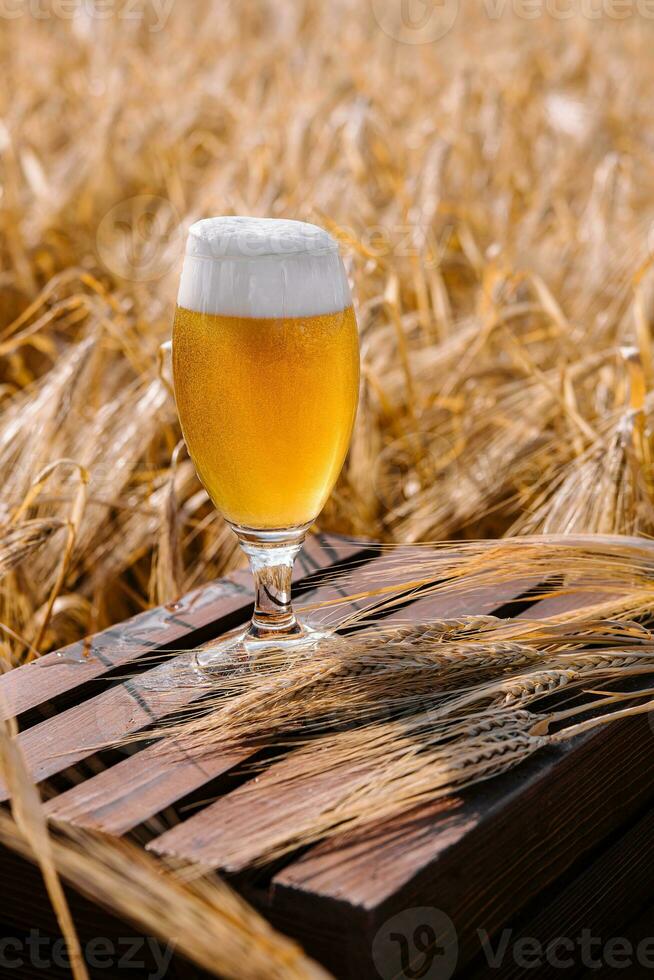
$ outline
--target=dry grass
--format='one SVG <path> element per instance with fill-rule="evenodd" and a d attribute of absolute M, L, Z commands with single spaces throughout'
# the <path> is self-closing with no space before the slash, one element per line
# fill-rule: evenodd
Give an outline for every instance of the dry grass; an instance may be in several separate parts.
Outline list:
<path fill-rule="evenodd" d="M 313 219 L 340 235 L 355 288 L 362 341 L 363 398 L 349 460 L 320 524 L 335 530 L 394 541 L 485 538 L 538 533 L 653 534 L 654 479 L 652 478 L 653 145 L 648 132 L 653 23 L 635 14 L 626 20 L 491 17 L 483 4 L 463 4 L 453 29 L 434 44 L 402 45 L 379 28 L 383 0 L 177 0 L 159 32 L 153 7 L 139 20 L 53 17 L 38 21 L 28 15 L 1 22 L 0 63 L 8 83 L 0 91 L 0 582 L 1 661 L 10 666 L 174 597 L 242 560 L 178 446 L 180 434 L 167 385 L 159 375 L 157 347 L 169 335 L 183 236 L 177 230 L 209 213 L 267 214 Z M 374 626 L 353 645 L 335 642 L 318 674 L 307 664 L 270 664 L 254 687 L 238 691 L 238 679 L 215 708 L 222 736 L 237 739 L 259 737 L 264 703 L 279 736 L 307 721 L 319 737 L 326 739 L 335 764 L 351 765 L 369 744 L 378 749 L 378 773 L 332 814 L 300 814 L 284 840 L 262 837 L 255 826 L 245 843 L 253 860 L 484 777 L 526 756 L 550 737 L 523 708 L 551 688 L 606 681 L 649 666 L 651 637 L 631 621 L 652 607 L 651 568 L 630 549 L 573 551 L 562 570 L 560 553 L 534 542 L 528 574 L 582 573 L 619 597 L 546 625 L 426 622 L 417 630 Z M 516 551 L 469 545 L 450 588 L 464 591 L 515 575 Z M 186 935 L 208 936 L 231 899 L 222 892 L 199 898 L 172 891 L 166 911 L 187 910 Z M 103 866 L 100 852 L 53 846 L 59 867 L 90 889 L 91 855 Z M 465 778 L 455 775 L 456 757 L 440 743 L 433 712 L 459 711 L 446 723 L 458 728 Z M 387 744 L 405 775 L 389 798 Z M 382 581 L 366 583 L 378 593 L 379 612 L 398 600 Z M 309 744 L 301 757 L 303 778 L 314 778 L 317 757 Z M 416 585 L 433 581 L 428 557 L 410 571 Z M 128 872 L 105 878 L 104 898 L 119 894 Z M 319 736 L 327 720 L 363 727 Z M 448 671 L 442 699 L 433 699 L 433 676 Z M 273 698 L 281 669 L 292 687 Z M 419 766 L 407 766 L 418 742 L 425 749 Z M 341 714 L 333 718 L 334 691 L 342 691 Z M 595 657 L 586 651 L 593 638 L 605 646 Z M 145 897 L 150 864 L 138 886 Z M 17 827 L 2 827 L 7 843 Z"/>
<path fill-rule="evenodd" d="M 232 212 L 308 217 L 329 224 L 341 236 L 358 298 L 364 377 L 361 411 L 350 460 L 321 523 L 333 529 L 395 540 L 498 536 L 511 530 L 652 532 L 650 352 L 652 155 L 641 113 L 649 85 L 650 21 L 522 19 L 506 11 L 496 20 L 466 4 L 451 32 L 434 44 L 401 45 L 381 30 L 367 1 L 226 3 L 219 11 L 198 0 L 173 6 L 164 30 L 154 32 L 153 9 L 145 20 L 8 20 L 3 26 L 0 53 L 10 84 L 0 96 L 0 219 L 1 511 L 9 520 L 47 464 L 68 458 L 89 472 L 88 498 L 61 583 L 61 531 L 40 551 L 29 576 L 20 571 L 4 580 L 0 619 L 25 639 L 12 653 L 53 648 L 232 567 L 241 560 L 185 459 L 172 464 L 179 433 L 170 396 L 158 377 L 156 347 L 169 334 L 184 228 L 199 215 Z M 25 515 L 68 520 L 78 477 L 60 466 Z"/>

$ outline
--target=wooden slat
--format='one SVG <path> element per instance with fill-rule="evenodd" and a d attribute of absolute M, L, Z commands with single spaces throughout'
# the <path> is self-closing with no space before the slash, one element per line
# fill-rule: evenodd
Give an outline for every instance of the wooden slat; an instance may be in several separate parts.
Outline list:
<path fill-rule="evenodd" d="M 260 807 L 266 835 L 270 833 L 267 816 L 277 811 L 285 816 L 279 822 L 280 840 L 289 822 L 294 827 L 293 810 L 305 811 L 307 797 L 315 796 L 323 805 L 340 796 L 345 788 L 344 777 L 327 772 L 290 790 L 276 790 L 278 798 L 273 797 L 270 784 L 277 774 L 293 771 L 295 762 L 293 754 L 258 777 L 256 793 L 248 786 L 236 790 L 156 839 L 148 846 L 156 852 L 195 861 L 207 867 L 219 867 L 233 872 L 242 870 L 256 856 L 259 842 L 255 834 L 249 834 L 247 841 L 243 840 L 238 817 L 240 809 L 245 806 L 249 814 Z M 443 594 L 419 600 L 420 610 L 410 607 L 412 616 L 449 617 L 465 614 L 488 614 L 525 591 L 536 582 L 520 579 L 469 593 L 465 598 Z M 359 771 L 346 781 L 352 788 L 365 777 Z M 239 859 L 227 858 L 238 844 Z M 406 619 L 406 611 L 400 615 Z"/>
<path fill-rule="evenodd" d="M 191 642 L 196 632 L 233 614 L 244 613 L 252 601 L 251 587 L 233 575 L 195 591 L 180 601 L 173 612 L 163 606 L 140 614 L 132 619 L 103 631 L 87 643 L 79 642 L 9 672 L 0 679 L 0 709 L 6 717 L 15 717 L 87 682 L 98 679 L 116 667 L 126 666 L 143 656 L 172 646 L 182 638 Z"/>
<path fill-rule="evenodd" d="M 619 899 L 611 895 L 611 903 L 601 903 L 601 889 L 612 876 L 628 887 L 630 864 L 651 829 L 637 824 L 624 847 L 608 845 L 585 878 L 567 880 L 600 843 L 637 818 L 654 791 L 654 762 L 645 718 L 603 728 L 555 750 L 548 750 L 506 776 L 474 788 L 455 805 L 448 800 L 367 830 L 359 839 L 326 841 L 277 874 L 271 890 L 257 895 L 276 925 L 299 939 L 343 980 L 379 977 L 371 961 L 373 935 L 397 910 L 425 905 L 442 909 L 455 921 L 459 942 L 459 969 L 465 969 L 479 950 L 477 927 L 494 934 L 520 913 L 521 933 L 540 936 L 576 915 L 583 921 L 583 899 L 593 889 L 600 897 L 599 909 L 609 904 L 615 922 Z M 163 755 L 160 746 L 150 746 L 54 800 L 48 807 L 56 817 L 121 834 L 239 763 L 245 756 L 217 753 L 190 760 L 176 754 L 171 742 Z M 121 690 L 121 698 L 94 705 L 101 720 L 93 723 L 82 705 L 61 714 L 89 752 L 87 740 L 101 729 L 103 738 L 168 707 L 151 691 L 154 671 L 105 693 Z M 219 866 L 221 848 L 230 844 L 229 838 L 216 839 L 221 815 L 237 822 L 245 794 L 237 790 L 153 842 L 155 849 Z M 534 583 L 519 583 L 490 606 L 477 605 L 479 597 L 462 605 L 441 606 L 437 596 L 419 600 L 396 617 L 404 620 L 492 611 Z M 58 758 L 54 772 L 71 763 L 64 753 L 76 743 L 58 717 L 31 730 L 42 729 L 39 739 L 29 742 L 30 731 L 23 735 L 31 762 L 38 762 L 38 748 Z M 551 615 L 608 597 L 606 593 L 554 596 L 525 611 L 527 618 Z M 260 792 L 260 812 L 268 811 L 271 820 L 286 820 L 294 801 L 288 794 L 277 803 Z M 634 864 L 639 901 L 648 892 L 645 871 Z M 531 915 L 539 895 L 549 887 L 549 907 L 537 906 Z M 247 854 L 230 867 L 240 871 L 247 864 Z M 114 720 L 112 711 L 123 709 L 125 717 Z M 324 775 L 325 787 L 331 791 L 330 773 Z M 145 678 L 145 689 L 129 687 Z M 172 696 L 185 697 L 186 691 L 172 691 Z"/>
<path fill-rule="evenodd" d="M 130 735 L 137 733 L 175 711 L 183 708 L 202 696 L 203 691 L 189 663 L 191 654 L 183 654 L 142 674 L 113 687 L 38 724 L 19 735 L 19 742 L 32 777 L 37 783 L 49 777 Z M 6 788 L 0 785 L 0 800 L 8 798 Z"/>
<path fill-rule="evenodd" d="M 452 826 L 449 821 L 431 829 L 426 838 L 422 826 L 422 817 L 419 812 L 416 816 L 417 833 L 415 838 L 408 832 L 398 852 L 393 835 L 393 827 L 389 828 L 389 851 L 387 856 L 390 866 L 382 878 L 388 890 L 384 894 L 360 896 L 362 902 L 381 902 L 408 881 L 418 868 L 428 861 L 435 861 L 443 849 L 451 845 Z M 539 601 L 525 610 L 517 613 L 517 618 L 536 620 L 579 609 L 609 597 L 608 593 L 573 592 L 549 597 Z M 313 877 L 320 869 L 320 847 L 279 874 L 274 882 L 282 888 L 288 886 L 292 888 L 302 887 L 302 882 L 312 881 L 311 888 L 316 887 Z M 373 864 L 378 868 L 382 861 L 386 867 L 387 861 L 384 855 L 383 834 L 378 840 L 372 854 L 364 848 L 358 848 L 355 859 L 351 854 L 348 860 L 348 867 L 355 880 L 375 882 L 381 879 L 374 873 Z M 334 873 L 331 857 L 326 863 L 321 886 L 328 895 L 331 888 L 342 894 L 344 876 L 339 872 Z M 453 818 L 454 822 L 463 834 L 472 827 L 467 816 Z M 338 852 L 339 844 L 338 839 L 327 847 L 330 854 Z M 424 811 L 429 817 L 430 811 L 428 806 Z M 371 873 L 369 877 L 366 873 L 366 864 Z"/>
<path fill-rule="evenodd" d="M 115 668 L 129 665 L 141 657 L 177 645 L 182 641 L 188 646 L 194 646 L 200 639 L 199 634 L 211 627 L 216 635 L 221 632 L 221 623 L 235 623 L 246 618 L 253 600 L 252 581 L 248 571 L 240 570 L 191 592 L 175 603 L 149 610 L 98 634 L 89 640 L 76 643 L 9 672 L 0 677 L 0 717 L 16 717 L 87 682 L 99 679 Z M 294 570 L 294 581 L 298 582 L 315 572 L 357 558 L 369 545 L 363 542 L 322 534 L 309 536 Z"/>
<path fill-rule="evenodd" d="M 543 599 L 532 608 L 518 615 L 524 618 L 535 618 L 544 619 L 576 610 L 581 610 L 588 607 L 614 599 L 619 599 L 618 595 L 605 591 L 580 589 L 576 592 L 572 586 L 569 591 L 561 592 Z"/>
<path fill-rule="evenodd" d="M 173 743 L 156 742 L 45 803 L 45 811 L 51 819 L 118 836 L 124 834 L 247 759 L 252 754 L 250 749 L 232 750 L 182 749 Z"/>
<path fill-rule="evenodd" d="M 496 929 L 633 813 L 654 790 L 654 761 L 650 748 L 651 734 L 642 718 L 591 732 L 555 750 L 549 750 L 504 777 L 474 788 L 455 811 L 437 816 L 431 807 L 423 807 L 411 816 L 375 829 L 358 841 L 335 839 L 318 846 L 275 876 L 272 910 L 280 925 L 301 905 L 308 910 L 303 929 L 311 934 L 312 922 L 321 922 L 324 963 L 330 965 L 330 921 L 340 921 L 337 909 L 347 907 L 353 929 L 360 928 L 361 936 L 353 935 L 352 962 L 360 964 L 351 977 L 368 976 L 361 965 L 370 963 L 365 950 L 389 909 L 410 908 L 412 904 L 433 905 L 448 912 L 460 933 L 460 966 L 479 950 L 472 926 L 483 917 L 486 930 Z M 525 618 L 539 619 L 608 598 L 608 594 L 582 591 L 544 600 L 523 613 Z"/>
<path fill-rule="evenodd" d="M 208 756 L 206 750 L 198 752 L 197 764 L 184 765 L 183 756 L 173 765 L 168 754 L 153 745 L 49 801 L 47 808 L 52 818 L 116 834 L 124 833 L 246 758 L 249 751 L 222 753 L 219 747 Z M 126 705 L 125 691 L 116 688 L 94 703 L 93 710 L 103 717 L 116 713 L 119 705 Z M 67 714 L 59 726 L 78 733 L 68 740 L 72 750 L 80 744 L 79 731 L 89 731 L 89 720 L 86 711 L 81 707 L 74 712 L 75 724 L 70 724 L 71 713 Z M 310 608 L 337 598 L 344 593 L 340 584 L 331 582 L 311 591 L 305 597 Z M 52 736 L 53 724 L 44 724 L 35 736 L 36 748 L 31 745 L 30 735 L 23 736 L 23 747 L 33 758 L 37 758 L 43 735 Z M 403 572 L 395 566 L 390 558 L 381 557 L 373 560 L 377 570 L 387 569 L 386 581 L 403 580 Z M 354 593 L 364 589 L 368 581 L 366 564 L 349 573 Z M 176 704 L 190 704 L 204 693 L 202 689 L 186 688 L 174 693 Z M 352 610 L 369 608 L 375 599 L 364 599 L 338 606 L 340 616 Z M 433 600 L 425 599 L 420 602 L 424 614 L 437 614 Z M 148 703 L 148 710 L 161 718 L 166 711 L 166 705 Z M 135 715 L 131 730 L 138 731 L 143 725 L 143 715 Z M 152 671 L 143 677 L 145 682 L 151 683 Z M 62 731 L 57 731 L 58 738 L 63 738 Z M 159 673 L 166 675 L 163 667 Z"/>
<path fill-rule="evenodd" d="M 275 877 L 273 909 L 280 925 L 303 908 L 302 932 L 321 931 L 325 945 L 310 950 L 330 967 L 329 947 L 346 925 L 365 962 L 375 933 L 394 912 L 417 906 L 433 906 L 446 912 L 456 925 L 459 945 L 459 964 L 462 968 L 480 950 L 476 927 L 481 922 L 491 935 L 638 812 L 654 788 L 654 761 L 650 747 L 651 734 L 644 719 L 635 719 L 614 729 L 604 728 L 559 751 L 546 751 L 514 772 L 469 791 L 458 809 L 435 820 L 426 813 L 400 835 L 383 830 L 353 844 L 338 840 L 323 844 Z M 343 975 L 357 979 L 374 973 L 361 971 Z"/>
<path fill-rule="evenodd" d="M 198 699 L 206 692 L 189 666 L 190 654 L 186 653 L 175 657 L 113 687 L 85 700 L 21 733 L 19 740 L 30 771 L 37 782 L 81 761 L 99 749 L 137 732 Z M 339 551 L 348 561 L 370 552 L 368 542 L 340 542 L 332 537 L 326 546 L 319 542 L 310 553 L 310 568 L 312 573 L 318 569 L 317 560 L 332 562 Z M 33 672 L 40 670 L 47 675 L 53 673 L 40 662 L 17 670 L 0 678 L 0 695 L 3 681 L 33 666 Z M 30 679 L 23 673 L 23 685 L 17 689 L 25 704 L 28 698 L 23 689 Z M 326 597 L 333 594 L 333 586 L 326 586 L 324 592 L 313 594 Z M 0 800 L 7 798 L 6 788 L 0 784 Z M 76 664 L 69 669 L 76 670 Z"/>

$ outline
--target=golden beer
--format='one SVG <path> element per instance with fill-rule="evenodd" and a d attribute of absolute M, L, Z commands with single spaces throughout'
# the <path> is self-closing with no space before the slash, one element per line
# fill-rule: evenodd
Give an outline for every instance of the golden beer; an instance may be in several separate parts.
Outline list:
<path fill-rule="evenodd" d="M 327 633 L 296 619 L 291 602 L 293 564 L 307 531 L 327 500 L 345 459 L 357 407 L 359 376 L 358 336 L 349 283 L 336 239 L 319 226 L 287 219 L 225 216 L 199 220 L 189 229 L 175 315 L 172 344 L 175 397 L 185 440 L 197 471 L 214 504 L 233 529 L 252 569 L 255 591 L 253 616 L 247 630 L 194 654 L 194 664 L 202 676 L 252 666 L 265 649 L 313 647 Z"/>
<path fill-rule="evenodd" d="M 277 318 L 228 316 L 196 312 L 177 306 L 173 334 L 173 362 L 175 395 L 184 437 L 198 473 L 216 507 L 230 523 L 245 527 L 266 529 L 294 527 L 310 523 L 322 509 L 342 468 L 351 436 L 357 406 L 359 379 L 359 353 L 357 328 L 352 305 L 336 313 L 299 317 Z"/>

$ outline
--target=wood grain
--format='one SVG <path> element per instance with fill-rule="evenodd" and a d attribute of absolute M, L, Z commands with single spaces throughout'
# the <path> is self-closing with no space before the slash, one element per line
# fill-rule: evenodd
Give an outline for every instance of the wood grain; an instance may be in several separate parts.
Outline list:
<path fill-rule="evenodd" d="M 178 645 L 193 646 L 215 636 L 248 617 L 253 600 L 252 579 L 247 571 L 241 570 L 190 592 L 174 603 L 149 610 L 99 633 L 85 641 L 76 643 L 9 672 L 0 677 L 0 717 L 16 717 L 88 682 L 101 678 L 111 671 L 133 663 L 140 658 Z M 339 563 L 346 563 L 365 553 L 369 543 L 330 535 L 309 535 L 294 569 L 294 582 L 298 583 L 315 573 Z"/>
<path fill-rule="evenodd" d="M 325 894 L 343 897 L 343 889 L 350 873 L 354 882 L 365 884 L 366 894 L 347 894 L 347 900 L 359 902 L 367 906 L 379 903 L 408 881 L 418 868 L 428 861 L 434 860 L 457 839 L 476 826 L 476 818 L 473 811 L 460 813 L 434 826 L 432 808 L 426 807 L 423 812 L 419 811 L 414 816 L 415 829 L 411 832 L 405 825 L 401 845 L 398 849 L 394 823 L 388 829 L 388 848 L 384 843 L 383 827 L 377 830 L 375 845 L 371 853 L 366 847 L 356 846 L 354 855 L 347 844 L 348 859 L 338 859 L 339 839 L 326 846 L 325 851 L 330 856 L 322 866 L 319 858 L 323 850 L 319 847 L 275 878 L 275 885 L 297 887 L 304 881 L 305 868 L 311 881 L 311 889 L 322 888 Z M 607 597 L 607 593 L 571 592 L 543 599 L 518 614 L 518 618 L 537 620 L 579 608 Z M 519 586 L 524 590 L 530 584 L 522 581 Z"/>
<path fill-rule="evenodd" d="M 457 977 L 523 976 L 511 958 L 490 975 L 480 946 L 480 929 L 496 944 L 503 928 L 512 928 L 512 941 L 531 936 L 543 941 L 589 928 L 620 935 L 620 927 L 654 899 L 650 866 L 654 825 L 648 809 L 654 796 L 654 744 L 646 717 L 592 731 L 565 746 L 546 750 L 516 770 L 450 800 L 423 807 L 360 833 L 319 844 L 278 870 L 265 890 L 243 874 L 257 853 L 257 836 L 241 841 L 245 807 L 252 808 L 262 830 L 307 810 L 312 791 L 324 799 L 338 799 L 344 783 L 329 772 L 277 798 L 266 789 L 269 769 L 261 775 L 255 788 L 237 787 L 152 842 L 152 850 L 236 873 L 239 886 L 280 929 L 297 938 L 340 979 L 355 980 L 380 977 L 371 957 L 375 936 L 398 911 L 426 906 L 438 907 L 454 921 L 458 945 Z M 188 659 L 182 656 L 116 684 L 115 671 L 167 646 L 188 645 L 248 615 L 251 593 L 211 594 L 209 587 L 172 610 L 154 610 L 93 640 L 89 664 L 22 668 L 0 679 L 0 698 L 11 693 L 13 707 L 25 713 L 63 694 L 80 702 L 64 709 L 21 734 L 21 742 L 36 779 L 43 779 L 131 731 L 138 732 L 199 696 L 195 679 L 185 675 Z M 248 760 L 249 752 L 212 750 L 185 754 L 172 743 L 149 745 L 47 803 L 51 818 L 122 835 Z M 405 622 L 503 610 L 532 620 L 582 607 L 610 597 L 607 592 L 570 591 L 537 601 L 528 594 L 523 612 L 515 601 L 538 583 L 522 580 L 454 599 L 446 594 L 410 596 L 388 612 L 390 620 Z M 348 607 L 315 608 L 345 593 L 337 582 L 313 582 L 310 573 L 343 557 L 370 559 L 370 547 L 325 537 L 313 544 L 295 575 L 307 590 L 302 599 L 315 621 L 345 613 Z M 8 908 L 17 900 L 29 913 L 30 893 L 2 863 Z M 94 695 L 87 682 L 109 675 L 116 685 Z M 352 584 L 371 585 L 365 566 L 353 573 Z M 392 557 L 374 560 L 383 578 L 393 566 Z M 356 606 L 365 610 L 377 601 L 361 597 Z M 235 581 L 247 590 L 249 579 L 241 573 Z M 276 766 L 294 766 L 292 753 Z M 565 975 L 578 976 L 577 966 Z"/>
<path fill-rule="evenodd" d="M 654 932 L 637 933 L 630 938 L 628 925 L 654 893 L 651 869 L 654 858 L 654 814 L 651 810 L 626 828 L 622 834 L 591 860 L 579 860 L 572 865 L 573 871 L 549 897 L 548 902 L 536 903 L 521 916 L 517 909 L 505 922 L 508 939 L 500 967 L 502 980 L 520 980 L 529 968 L 520 954 L 520 942 L 528 938 L 541 944 L 543 954 L 536 953 L 538 977 L 543 979 L 578 975 L 591 969 L 595 976 L 603 967 L 609 975 L 612 969 L 632 978 L 637 961 L 634 955 L 632 965 L 619 968 L 612 959 L 611 940 L 624 936 L 635 946 L 645 937 L 654 937 Z M 488 975 L 488 959 L 484 950 L 470 971 L 470 980 L 481 980 Z M 495 934 L 484 943 L 485 948 L 500 949 L 501 934 Z M 654 968 L 654 938 L 650 938 L 649 955 L 649 976 Z M 584 933 L 594 938 L 592 946 L 581 947 Z M 565 937 L 565 944 L 556 944 L 556 937 Z M 486 941 L 486 931 L 480 923 L 478 927 Z"/>
<path fill-rule="evenodd" d="M 364 772 L 353 773 L 350 778 L 328 772 L 302 782 L 291 790 L 287 788 L 271 790 L 271 785 L 276 777 L 293 773 L 295 766 L 294 753 L 262 774 L 258 780 L 255 793 L 249 785 L 236 790 L 156 839 L 149 846 L 154 852 L 197 862 L 204 866 L 236 872 L 244 869 L 258 854 L 261 839 L 252 829 L 252 814 L 259 812 L 259 824 L 262 836 L 269 836 L 274 813 L 284 813 L 284 819 L 278 823 L 280 840 L 285 836 L 287 823 L 294 826 L 302 820 L 310 820 L 311 815 L 307 807 L 307 800 L 317 800 L 322 809 L 339 798 L 345 789 L 352 789 L 367 777 Z M 464 600 L 459 596 L 435 595 L 421 600 L 399 615 L 415 617 L 455 617 L 464 614 L 483 614 L 491 612 L 525 591 L 534 581 L 520 579 L 469 593 Z M 249 834 L 244 838 L 239 811 L 247 811 Z"/>
<path fill-rule="evenodd" d="M 137 733 L 203 696 L 207 692 L 190 666 L 191 654 L 184 653 L 86 699 L 22 732 L 19 739 L 26 761 L 35 781 L 39 782 L 132 734 Z M 72 685 L 71 672 L 81 685 L 93 671 L 101 673 L 97 660 L 87 668 L 85 664 L 65 665 L 66 677 L 58 675 L 61 666 L 49 667 L 44 659 L 0 677 L 0 698 L 4 695 L 4 683 L 11 681 L 10 696 L 4 703 L 11 703 L 11 694 L 24 706 L 34 704 L 36 698 L 42 698 L 51 677 L 55 691 L 60 692 L 63 684 Z M 306 576 L 333 566 L 334 559 L 350 561 L 369 552 L 368 542 L 341 541 L 332 537 L 321 536 L 312 540 L 303 569 L 297 568 L 299 581 L 312 581 Z M 126 650 L 114 651 L 114 660 L 120 657 L 127 668 L 139 645 L 135 642 L 125 642 Z M 313 598 L 327 599 L 334 594 L 334 585 L 328 585 L 311 593 Z M 193 633 L 178 620 L 178 626 L 188 645 L 193 645 Z M 151 626 L 139 619 L 132 625 L 137 637 Z M 219 631 L 224 621 L 222 606 L 219 620 L 211 624 Z M 7 798 L 6 788 L 0 783 L 0 801 Z M 156 611 L 155 623 L 164 615 L 160 609 Z M 216 605 L 210 604 L 208 609 L 216 613 Z M 34 682 L 35 675 L 46 680 Z M 101 670 L 106 671 L 110 668 L 104 663 Z M 133 631 L 125 634 L 134 638 Z M 246 615 L 250 607 L 243 607 Z"/>
<path fill-rule="evenodd" d="M 183 754 L 173 761 L 170 752 L 153 746 L 136 753 L 128 759 L 66 791 L 48 803 L 48 812 L 54 818 L 115 834 L 124 833 L 246 758 L 250 752 L 221 752 L 220 747 L 185 766 Z M 160 720 L 177 708 L 191 704 L 204 694 L 192 677 L 183 683 L 186 658 L 181 657 L 92 699 L 22 735 L 21 742 L 31 764 L 38 766 L 46 739 L 59 747 L 59 755 L 41 760 L 48 768 L 34 768 L 35 774 L 41 778 L 53 774 L 48 767 L 61 765 L 63 751 L 72 753 L 64 760 L 66 765 L 79 760 L 81 751 L 98 744 L 98 725 L 105 733 L 113 722 L 116 733 L 138 732 L 152 720 Z M 304 595 L 310 609 L 344 595 L 339 583 L 327 581 Z M 369 558 L 356 565 L 350 575 L 352 590 L 364 589 L 368 581 L 367 570 L 371 553 L 358 551 Z M 373 561 L 385 581 L 393 581 L 393 562 L 381 556 Z M 352 610 L 369 608 L 375 600 L 363 598 L 337 607 L 340 617 Z M 437 615 L 447 604 L 424 598 L 420 603 L 424 614 Z M 169 692 L 157 689 L 177 674 L 177 681 Z M 404 572 L 394 567 L 395 580 L 402 581 Z M 479 596 L 479 604 L 495 601 Z M 111 733 L 110 742 L 121 735 Z M 517 585 L 506 590 L 512 594 Z M 302 603 L 297 609 L 302 614 Z"/>
<path fill-rule="evenodd" d="M 308 936 L 320 929 L 325 941 L 309 949 L 328 966 L 336 965 L 329 952 L 339 930 L 353 928 L 350 940 L 358 949 L 356 970 L 338 974 L 348 978 L 375 976 L 370 960 L 371 943 L 378 929 L 397 911 L 430 905 L 447 912 L 458 933 L 460 969 L 480 952 L 478 927 L 493 935 L 561 877 L 637 814 L 654 788 L 654 765 L 650 733 L 644 719 L 636 719 L 613 729 L 602 729 L 558 751 L 546 751 L 517 770 L 462 795 L 459 807 L 447 814 L 416 813 L 413 826 L 407 816 L 393 831 L 388 826 L 362 840 L 326 842 L 288 866 L 274 878 L 271 912 L 278 925 L 292 922 L 293 910 L 303 909 L 302 929 Z"/>
<path fill-rule="evenodd" d="M 480 951 L 477 927 L 491 932 L 499 928 L 625 822 L 654 794 L 654 763 L 651 732 L 646 720 L 642 718 L 590 732 L 562 748 L 548 750 L 513 772 L 464 794 L 455 810 L 438 813 L 428 806 L 391 824 L 382 825 L 360 839 L 336 839 L 316 847 L 274 876 L 270 912 L 279 925 L 289 923 L 291 909 L 307 905 L 303 929 L 315 937 L 317 922 L 323 924 L 320 940 L 311 949 L 329 966 L 334 937 L 330 924 L 342 920 L 342 910 L 348 908 L 347 921 L 353 923 L 351 971 L 341 974 L 348 977 L 376 976 L 370 962 L 370 945 L 376 931 L 394 910 L 432 904 L 450 914 L 459 934 L 459 967 L 463 966 Z M 537 619 L 578 608 L 607 596 L 583 592 L 545 599 L 522 614 L 527 618 Z"/>
<path fill-rule="evenodd" d="M 251 750 L 183 749 L 173 743 L 158 742 L 139 751 L 111 767 L 52 799 L 44 807 L 50 819 L 121 836 L 174 803 L 228 771 L 251 755 Z"/>

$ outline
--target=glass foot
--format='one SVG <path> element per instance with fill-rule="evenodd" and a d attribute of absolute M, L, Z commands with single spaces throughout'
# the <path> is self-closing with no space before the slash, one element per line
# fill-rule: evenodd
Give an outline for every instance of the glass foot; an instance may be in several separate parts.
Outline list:
<path fill-rule="evenodd" d="M 250 628 L 203 649 L 194 654 L 192 664 L 194 671 L 204 680 L 243 673 L 249 670 L 256 671 L 257 661 L 263 661 L 267 652 L 277 651 L 282 652 L 286 651 L 294 656 L 305 652 L 309 655 L 314 653 L 316 647 L 320 642 L 334 637 L 333 631 L 316 629 L 307 625 L 298 623 L 292 633 L 284 632 L 277 641 L 269 632 L 265 637 L 259 636 Z"/>
<path fill-rule="evenodd" d="M 231 524 L 249 561 L 255 585 L 254 609 L 251 622 L 244 631 L 226 636 L 219 643 L 206 647 L 195 654 L 192 662 L 193 670 L 205 680 L 256 671 L 257 661 L 274 668 L 276 661 L 283 662 L 284 653 L 294 656 L 314 653 L 318 643 L 334 635 L 332 631 L 315 628 L 296 620 L 291 601 L 292 568 L 294 560 L 303 543 L 308 525 L 285 528 L 259 530 Z"/>

